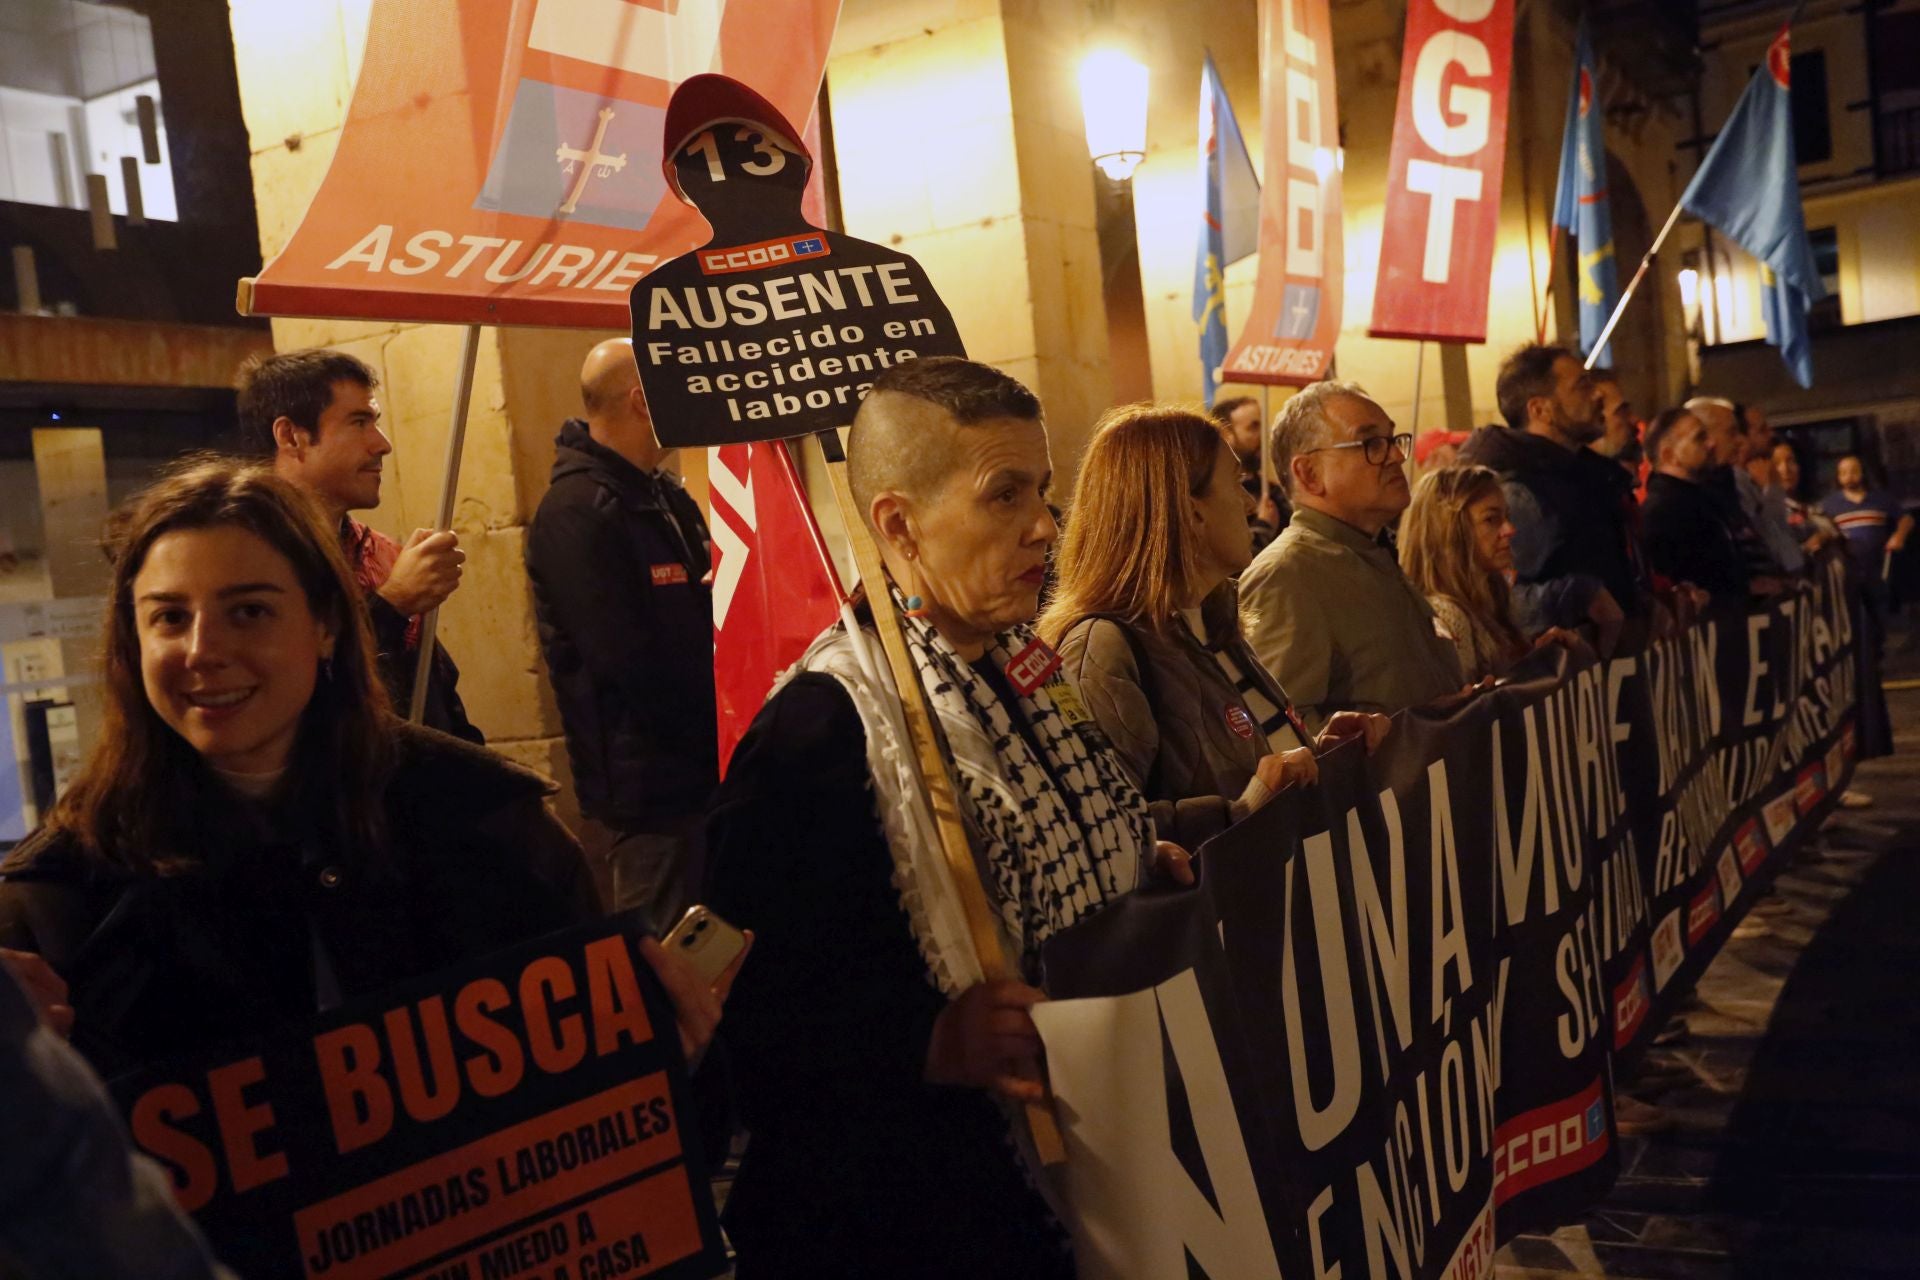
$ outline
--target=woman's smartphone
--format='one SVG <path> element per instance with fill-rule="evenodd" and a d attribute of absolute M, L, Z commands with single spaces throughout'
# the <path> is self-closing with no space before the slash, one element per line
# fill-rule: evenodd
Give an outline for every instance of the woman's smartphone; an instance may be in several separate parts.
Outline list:
<path fill-rule="evenodd" d="M 704 981 L 713 984 L 748 945 L 743 933 L 704 906 L 696 905 L 690 908 L 663 940 L 663 946 L 687 960 Z"/>

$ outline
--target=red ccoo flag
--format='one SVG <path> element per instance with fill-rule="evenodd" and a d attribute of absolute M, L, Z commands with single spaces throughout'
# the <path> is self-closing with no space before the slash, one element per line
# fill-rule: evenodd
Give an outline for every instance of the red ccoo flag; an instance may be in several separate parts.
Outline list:
<path fill-rule="evenodd" d="M 714 559 L 712 603 L 715 635 L 715 673 L 720 770 L 723 777 L 734 749 L 763 703 L 778 674 L 797 661 L 818 634 L 837 619 L 843 593 L 784 441 L 727 445 L 708 451 Z"/>

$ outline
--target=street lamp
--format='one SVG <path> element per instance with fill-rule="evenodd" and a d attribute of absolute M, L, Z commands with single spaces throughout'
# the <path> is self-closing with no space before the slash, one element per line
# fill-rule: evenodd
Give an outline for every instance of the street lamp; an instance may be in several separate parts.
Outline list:
<path fill-rule="evenodd" d="M 1090 155 L 1104 173 L 1118 183 L 1127 181 L 1144 157 L 1148 100 L 1148 67 L 1116 50 L 1101 50 L 1085 56 L 1079 74 L 1085 128 Z"/>

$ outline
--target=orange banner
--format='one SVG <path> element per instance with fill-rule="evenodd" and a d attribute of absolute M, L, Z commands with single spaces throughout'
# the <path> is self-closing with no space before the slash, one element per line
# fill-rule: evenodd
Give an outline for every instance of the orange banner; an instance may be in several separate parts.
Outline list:
<path fill-rule="evenodd" d="M 374 0 L 363 65 L 336 152 L 318 193 L 287 246 L 239 291 L 245 314 L 626 329 L 630 288 L 653 266 L 690 251 L 709 238 L 700 216 L 672 195 L 661 168 L 663 114 L 675 86 L 695 74 L 720 71 L 751 85 L 795 121 L 811 117 L 839 7 L 838 0 Z"/>
<path fill-rule="evenodd" d="M 1260 0 L 1264 180 L 1261 192 L 1258 276 L 1250 316 L 1222 366 L 1222 381 L 1303 386 L 1328 375 L 1342 319 L 1344 280 L 1342 197 L 1332 31 L 1327 0 Z"/>

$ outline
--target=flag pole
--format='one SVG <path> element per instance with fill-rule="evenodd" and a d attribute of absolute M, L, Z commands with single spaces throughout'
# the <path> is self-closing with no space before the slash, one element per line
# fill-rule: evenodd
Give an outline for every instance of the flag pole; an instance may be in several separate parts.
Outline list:
<path fill-rule="evenodd" d="M 1684 210 L 1684 204 L 1678 202 L 1640 263 L 1634 275 L 1623 292 L 1612 314 L 1584 362 L 1584 368 L 1590 370 L 1594 367 L 1641 281 L 1648 271 L 1656 255 Z"/>
<path fill-rule="evenodd" d="M 865 676 L 878 684 L 880 677 L 861 635 L 850 598 L 827 546 L 788 442 L 784 439 L 770 442 L 781 470 L 804 515 L 809 539 L 824 573 L 835 594 L 840 620 L 847 631 L 855 658 Z"/>
<path fill-rule="evenodd" d="M 1009 965 L 1000 941 L 998 922 L 987 895 L 965 831 L 938 729 L 905 639 L 880 553 L 853 498 L 845 453 L 836 431 L 817 432 L 814 438 L 826 462 L 865 595 L 898 694 L 924 792 L 933 817 L 941 847 L 984 978 L 989 981 L 1020 977 Z M 1064 1144 L 1050 1103 L 1029 1103 L 1023 1108 L 1036 1153 L 1044 1164 L 1055 1165 L 1066 1161 Z"/>
<path fill-rule="evenodd" d="M 1416 365 L 1416 374 L 1411 429 L 1417 447 L 1423 386 L 1425 340 L 1421 339 L 1417 344 Z"/>
<path fill-rule="evenodd" d="M 448 529 L 452 523 L 479 342 L 480 325 L 466 325 L 454 394 L 438 513 L 432 528 L 437 531 Z M 437 605 L 422 616 L 416 664 L 407 719 L 416 724 L 423 722 L 439 612 Z"/>
<path fill-rule="evenodd" d="M 1554 272 L 1556 268 L 1561 234 L 1561 227 L 1556 223 L 1550 230 L 1549 252 L 1544 291 L 1536 285 L 1531 285 L 1530 292 L 1535 310 L 1536 343 L 1544 346 L 1548 320 L 1551 308 L 1550 300 L 1553 292 Z M 1529 254 L 1530 274 L 1532 270 L 1533 257 Z"/>

